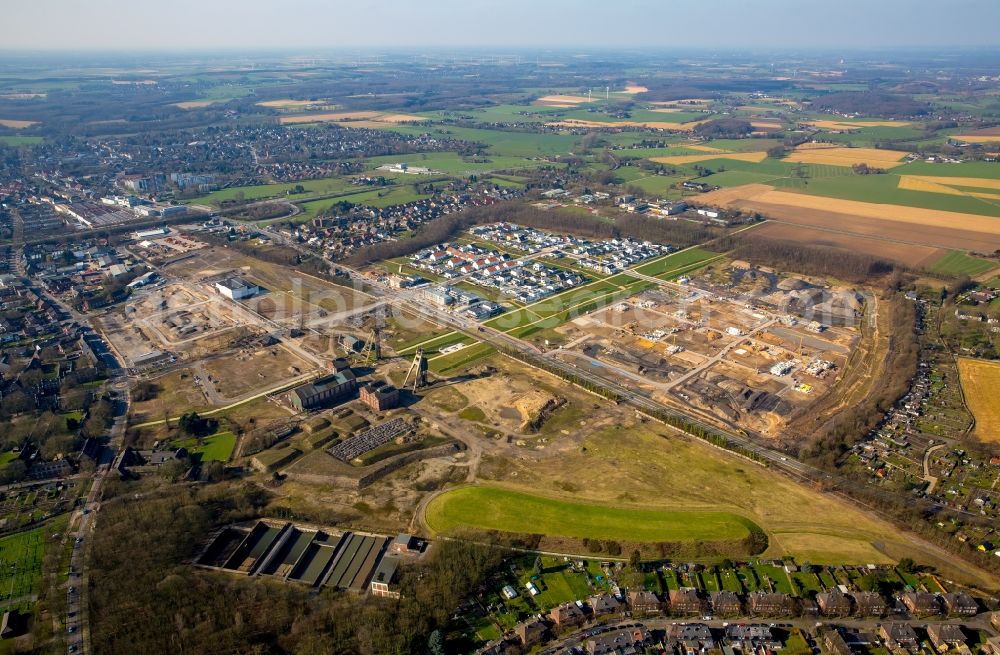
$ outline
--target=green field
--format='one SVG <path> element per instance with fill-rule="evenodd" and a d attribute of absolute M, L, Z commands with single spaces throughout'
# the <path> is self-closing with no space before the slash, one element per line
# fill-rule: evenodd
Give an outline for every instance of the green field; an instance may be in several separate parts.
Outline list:
<path fill-rule="evenodd" d="M 25 532 L 16 533 L 0 539 L 0 602 L 27 596 L 38 592 L 41 575 L 41 566 L 46 540 L 52 529 L 50 524 Z"/>
<path fill-rule="evenodd" d="M 221 432 L 214 435 L 204 438 L 199 446 L 197 439 L 192 438 L 176 441 L 172 445 L 178 448 L 182 447 L 187 449 L 191 455 L 200 455 L 200 462 L 219 461 L 224 462 L 228 461 L 232 454 L 236 444 L 236 436 L 231 432 Z"/>
<path fill-rule="evenodd" d="M 693 265 L 703 262 L 718 256 L 720 254 L 698 247 L 692 247 L 638 266 L 635 270 L 641 274 L 658 277 L 687 269 Z"/>
<path fill-rule="evenodd" d="M 958 276 L 963 275 L 971 276 L 981 274 L 998 267 L 1000 263 L 971 256 L 961 251 L 953 250 L 931 265 L 930 270 L 935 273 Z"/>
<path fill-rule="evenodd" d="M 296 223 L 313 219 L 327 209 L 341 202 L 348 202 L 354 204 L 382 208 L 392 205 L 404 204 L 429 197 L 425 194 L 420 194 L 413 190 L 411 185 L 402 186 L 386 187 L 326 199 L 307 202 L 301 204 L 302 212 L 293 219 Z"/>
<path fill-rule="evenodd" d="M 406 163 L 413 167 L 421 167 L 453 175 L 464 175 L 506 170 L 534 168 L 553 165 L 546 161 L 526 159 L 520 156 L 500 155 L 490 154 L 484 157 L 475 157 L 467 159 L 456 153 L 442 152 L 444 153 L 426 153 L 410 155 L 391 155 L 366 159 L 373 169 L 386 164 Z M 412 176 L 414 182 L 422 182 L 421 176 Z M 525 134 L 524 136 L 538 136 Z"/>
<path fill-rule="evenodd" d="M 737 540 L 746 537 L 755 526 L 752 522 L 733 513 L 641 510 L 563 501 L 494 487 L 476 486 L 456 489 L 437 496 L 426 508 L 425 519 L 429 527 L 436 532 L 448 533 L 467 528 L 578 538 L 613 539 L 648 542 L 706 540 Z"/>
<path fill-rule="evenodd" d="M 337 176 L 290 183 L 270 184 L 242 187 L 235 187 L 219 190 L 195 199 L 189 202 L 219 204 L 225 201 L 234 199 L 241 193 L 246 200 L 254 200 L 280 197 L 295 201 L 296 194 L 288 195 L 297 186 L 301 185 L 306 191 L 301 196 L 312 196 L 347 192 L 359 189 L 348 180 Z"/>
<path fill-rule="evenodd" d="M 28 136 L 4 135 L 0 137 L 0 144 L 6 145 L 12 147 L 17 147 L 37 145 L 43 142 L 43 137 L 37 136 Z"/>

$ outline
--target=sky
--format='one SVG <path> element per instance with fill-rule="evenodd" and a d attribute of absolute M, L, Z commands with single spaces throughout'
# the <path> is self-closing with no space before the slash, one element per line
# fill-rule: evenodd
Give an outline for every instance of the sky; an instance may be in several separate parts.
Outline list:
<path fill-rule="evenodd" d="M 175 50 L 435 47 L 534 48 L 685 47 L 715 49 L 746 48 L 770 49 L 793 48 L 853 49 L 907 47 L 1000 46 L 1000 0 L 5 0 L 0 28 L 0 50 Z"/>

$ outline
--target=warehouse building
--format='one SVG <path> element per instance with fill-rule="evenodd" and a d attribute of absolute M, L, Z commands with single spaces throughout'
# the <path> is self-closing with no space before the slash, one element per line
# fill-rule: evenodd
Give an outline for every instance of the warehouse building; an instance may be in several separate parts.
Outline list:
<path fill-rule="evenodd" d="M 239 300 L 251 297 L 260 293 L 260 289 L 258 286 L 238 277 L 231 277 L 226 279 L 216 282 L 216 288 L 220 294 L 232 300 Z"/>
<path fill-rule="evenodd" d="M 354 393 L 357 389 L 357 382 L 354 374 L 349 368 L 300 386 L 290 393 L 290 399 L 294 408 L 299 411 L 309 410 L 325 406 L 344 399 Z"/>

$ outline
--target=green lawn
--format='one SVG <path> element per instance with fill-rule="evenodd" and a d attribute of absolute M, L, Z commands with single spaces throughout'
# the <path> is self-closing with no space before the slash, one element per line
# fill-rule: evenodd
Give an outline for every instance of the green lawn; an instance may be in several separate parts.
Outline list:
<path fill-rule="evenodd" d="M 953 250 L 931 265 L 930 270 L 936 273 L 958 276 L 963 275 L 977 275 L 998 267 L 1000 263 L 971 256 L 961 251 Z"/>
<path fill-rule="evenodd" d="M 753 524 L 746 519 L 728 512 L 695 512 L 630 509 L 563 501 L 487 486 L 457 488 L 438 496 L 427 506 L 425 516 L 428 526 L 437 532 L 447 533 L 466 528 L 471 528 L 519 533 L 540 533 L 555 536 L 603 539 L 623 539 L 648 542 L 704 540 L 734 540 L 746 537 Z"/>
<path fill-rule="evenodd" d="M 294 201 L 296 194 L 288 195 L 287 192 L 294 190 L 296 186 L 300 185 L 305 189 L 305 193 L 297 195 L 311 196 L 340 193 L 352 190 L 360 190 L 357 186 L 351 184 L 349 180 L 341 177 L 330 177 L 298 182 L 227 188 L 196 198 L 190 202 L 220 204 L 224 201 L 234 199 L 241 193 L 246 200 L 253 200 L 278 197 L 287 198 Z"/>
<path fill-rule="evenodd" d="M 718 256 L 720 254 L 698 247 L 681 251 L 639 266 L 635 269 L 638 273 L 651 276 L 661 276 L 667 273 L 678 271 Z"/>
<path fill-rule="evenodd" d="M 236 436 L 231 432 L 221 432 L 203 439 L 200 446 L 195 438 L 189 438 L 174 442 L 173 446 L 178 448 L 182 447 L 187 448 L 192 455 L 199 454 L 201 462 L 216 461 L 227 462 L 232 454 L 236 444 Z"/>

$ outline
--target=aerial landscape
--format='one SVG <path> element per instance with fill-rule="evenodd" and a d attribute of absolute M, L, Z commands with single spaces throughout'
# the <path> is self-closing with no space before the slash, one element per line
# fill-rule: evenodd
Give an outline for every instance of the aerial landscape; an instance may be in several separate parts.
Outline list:
<path fill-rule="evenodd" d="M 1000 7 L 985 0 L 959 1 L 961 30 L 927 0 L 846 1 L 835 8 L 780 0 L 570 2 L 388 3 L 384 9 L 311 0 L 177 3 L 175 7 L 14 1 L 0 34 L 0 653 L 232 654 L 942 655 L 1000 655 L 1000 39 Z"/>

